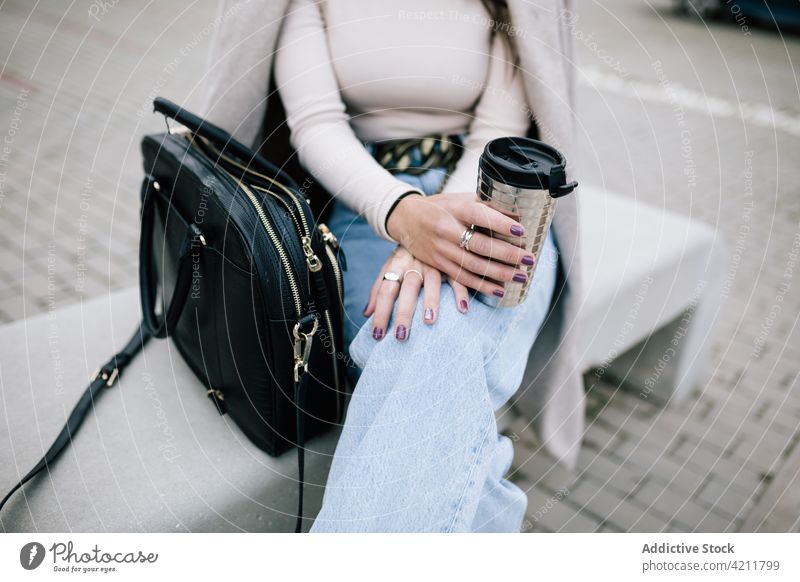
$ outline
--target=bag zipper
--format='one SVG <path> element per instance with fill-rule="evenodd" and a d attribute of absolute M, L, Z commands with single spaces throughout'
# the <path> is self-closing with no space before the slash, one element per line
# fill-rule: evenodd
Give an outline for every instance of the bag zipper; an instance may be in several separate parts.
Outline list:
<path fill-rule="evenodd" d="M 319 223 L 318 229 L 322 235 L 326 252 L 333 270 L 339 298 L 339 304 L 341 305 L 343 294 L 343 287 L 342 278 L 339 268 L 338 261 L 330 246 L 333 245 L 338 248 L 338 241 L 325 224 Z M 325 309 L 323 313 L 330 336 L 331 346 L 331 356 L 335 387 L 337 391 L 337 418 L 339 418 L 342 406 L 340 393 L 341 387 L 337 357 L 338 350 L 334 334 L 334 328 L 329 310 Z M 295 203 L 302 222 L 302 226 L 295 217 L 289 205 L 281 198 L 268 189 L 253 185 L 252 188 L 260 192 L 270 194 L 286 208 L 301 233 L 308 233 L 307 226 L 302 209 L 294 196 L 284 188 Z M 302 237 L 304 250 L 310 270 L 318 271 L 323 267 L 318 258 L 312 252 L 314 263 L 318 264 L 318 268 L 312 270 L 309 254 L 311 237 L 307 235 Z M 277 181 L 272 179 L 272 183 L 281 186 Z"/>
<path fill-rule="evenodd" d="M 295 206 L 300 222 L 283 199 L 268 189 L 253 185 L 252 188 L 260 192 L 269 194 L 283 204 L 300 232 L 303 251 L 310 271 L 317 272 L 322 268 L 322 263 L 313 251 L 309 227 L 301 204 L 290 190 L 277 180 L 244 166 L 236 160 L 222 153 L 205 138 L 191 134 L 190 141 L 198 140 L 220 158 L 245 173 L 256 176 L 276 186 L 289 196 Z M 280 255 L 287 274 L 299 317 L 302 310 L 299 289 L 288 260 L 288 256 L 267 218 L 260 202 L 250 188 L 234 176 L 227 169 L 220 165 L 224 172 L 234 180 L 245 193 L 257 212 L 269 236 Z M 338 248 L 338 242 L 333 234 L 325 225 L 319 225 L 337 284 L 340 304 L 343 296 L 343 284 L 337 261 L 329 246 L 334 243 Z M 337 358 L 338 351 L 329 310 L 323 311 L 331 338 L 333 374 L 337 392 L 341 391 Z M 337 397 L 337 418 L 340 413 L 340 398 Z"/>
<path fill-rule="evenodd" d="M 322 235 L 329 261 L 333 270 L 339 296 L 339 305 L 342 306 L 343 290 L 343 282 L 337 258 L 333 249 L 338 249 L 339 245 L 336 237 L 324 223 L 318 223 L 318 229 Z M 333 357 L 334 379 L 337 391 L 337 418 L 340 418 L 344 393 L 340 388 L 339 373 L 336 346 L 330 314 L 326 309 L 325 314 L 328 327 L 330 331 L 333 350 Z"/>
<path fill-rule="evenodd" d="M 301 224 L 295 215 L 294 207 L 288 203 L 281 197 L 277 195 L 269 189 L 254 185 L 249 186 L 255 190 L 264 194 L 270 195 L 274 199 L 280 202 L 281 204 L 286 210 L 288 214 L 292 219 L 298 232 L 302 232 L 302 228 Z"/>
<path fill-rule="evenodd" d="M 235 181 L 238 186 L 247 196 L 258 215 L 262 224 L 278 253 L 282 263 L 289 282 L 290 289 L 294 300 L 298 318 L 302 317 L 302 303 L 298 284 L 287 253 L 269 220 L 265 212 L 261 203 L 250 188 L 223 168 L 227 175 Z"/>
<path fill-rule="evenodd" d="M 302 206 L 292 191 L 275 179 L 243 165 L 233 158 L 221 152 L 212 144 L 204 138 L 196 136 L 219 157 L 243 172 L 260 178 L 267 181 L 281 189 L 284 193 L 288 195 L 293 202 L 297 210 L 302 226 L 301 244 L 310 271 L 315 272 L 319 271 L 322 267 L 322 263 L 313 251 L 311 244 L 310 230 Z M 260 190 L 274 194 L 267 189 L 261 188 L 257 188 Z"/>
<path fill-rule="evenodd" d="M 340 303 L 344 293 L 342 277 L 336 255 L 333 249 L 339 249 L 338 239 L 336 237 L 326 224 L 320 223 L 317 228 L 321 232 L 324 242 L 326 243 L 325 248 L 334 271 L 335 278 L 337 283 L 340 299 Z"/>
<path fill-rule="evenodd" d="M 265 180 L 281 189 L 293 202 L 302 225 L 301 230 L 301 241 L 304 254 L 310 271 L 316 272 L 322 269 L 322 263 L 313 251 L 311 244 L 310 230 L 301 204 L 293 192 L 277 180 L 243 165 L 236 160 L 220 152 L 204 138 L 200 138 L 221 158 L 243 172 Z M 340 306 L 343 298 L 343 283 L 337 259 L 331 249 L 331 245 L 338 247 L 338 242 L 333 234 L 325 224 L 319 224 L 318 228 L 322 234 L 326 250 L 333 269 L 338 291 Z M 338 393 L 341 389 L 337 357 L 338 352 L 329 309 L 323 312 L 329 332 L 332 349 L 331 353 L 335 387 Z M 268 189 L 254 186 L 252 187 L 261 192 L 268 193 L 278 200 L 288 208 L 284 200 Z M 291 211 L 290 215 L 297 226 L 301 226 Z M 337 397 L 337 407 L 341 408 L 340 397 Z M 338 417 L 341 410 L 337 410 Z"/>

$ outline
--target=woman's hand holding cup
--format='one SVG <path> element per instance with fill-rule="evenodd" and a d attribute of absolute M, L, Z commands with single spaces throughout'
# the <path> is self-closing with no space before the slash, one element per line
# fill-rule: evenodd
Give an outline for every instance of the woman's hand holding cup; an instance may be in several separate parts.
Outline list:
<path fill-rule="evenodd" d="M 446 274 L 449 279 L 479 292 L 503 297 L 503 283 L 512 281 L 523 283 L 528 279 L 524 267 L 533 265 L 535 258 L 521 247 L 525 231 L 519 223 L 506 215 L 477 201 L 474 193 L 445 193 L 431 196 L 410 195 L 400 200 L 391 213 L 387 222 L 387 230 L 392 237 L 411 252 L 414 257 Z M 478 227 L 506 237 L 520 237 L 520 247 L 475 230 L 464 245 L 465 231 Z"/>

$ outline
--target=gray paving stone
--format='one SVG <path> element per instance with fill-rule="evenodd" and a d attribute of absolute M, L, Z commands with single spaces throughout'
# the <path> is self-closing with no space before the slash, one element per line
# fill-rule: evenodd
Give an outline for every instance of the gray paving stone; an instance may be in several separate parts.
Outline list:
<path fill-rule="evenodd" d="M 708 474 L 726 475 L 730 478 L 735 478 L 732 483 L 732 487 L 741 491 L 748 491 L 758 486 L 763 480 L 765 473 L 760 471 L 756 468 L 741 461 L 725 457 L 703 448 L 697 448 L 687 443 L 676 452 L 676 458 L 698 471 L 702 472 L 701 467 L 705 467 Z"/>
<path fill-rule="evenodd" d="M 654 480 L 650 480 L 637 490 L 634 496 L 635 500 L 649 509 L 648 511 L 661 515 L 667 520 L 671 520 L 685 529 L 691 530 L 697 524 L 699 520 L 705 520 L 705 514 L 714 510 L 712 504 L 706 505 L 701 504 L 688 494 L 684 494 L 661 484 Z M 731 516 L 723 516 L 716 512 L 714 516 L 710 518 L 714 523 L 718 523 L 717 518 L 723 518 L 727 517 L 729 522 L 733 521 Z M 688 516 L 694 516 L 691 520 Z"/>
<path fill-rule="evenodd" d="M 570 488 L 575 480 L 576 475 L 553 462 L 552 458 L 540 451 L 532 450 L 521 443 L 516 443 L 510 479 L 524 489 L 531 487 L 542 487 L 552 491 L 557 491 Z"/>
<path fill-rule="evenodd" d="M 604 484 L 604 486 L 614 488 L 621 494 L 626 495 L 635 489 L 643 478 L 644 472 L 641 468 L 635 467 L 628 463 L 620 463 L 615 459 L 599 451 L 584 447 L 579 454 L 578 473 L 580 478 L 587 477 Z"/>
<path fill-rule="evenodd" d="M 739 489 L 732 487 L 720 478 L 711 478 L 704 486 L 698 497 L 700 502 L 710 507 L 718 514 L 734 519 L 740 519 L 748 513 L 754 504 L 759 492 L 762 488 L 761 484 L 751 491 L 744 493 Z"/>
<path fill-rule="evenodd" d="M 528 501 L 527 517 L 532 522 L 547 531 L 571 533 L 579 532 L 593 532 L 600 526 L 598 521 L 567 506 L 563 500 L 570 495 L 566 493 L 552 492 L 536 488 L 532 488 L 527 491 Z"/>
<path fill-rule="evenodd" d="M 737 445 L 732 451 L 732 458 L 743 462 L 764 472 L 774 472 L 776 466 L 782 458 L 788 455 L 796 439 L 794 435 L 788 436 L 783 434 L 766 432 L 757 438 L 740 439 Z"/>
<path fill-rule="evenodd" d="M 692 493 L 699 488 L 704 481 L 708 471 L 696 465 L 666 455 L 661 452 L 653 452 L 643 448 L 633 449 L 629 456 L 623 457 L 633 465 L 642 468 L 645 472 L 645 476 L 653 477 L 679 491 L 686 493 Z"/>
<path fill-rule="evenodd" d="M 584 479 L 571 491 L 566 503 L 575 504 L 583 513 L 587 513 L 602 521 L 604 525 L 608 523 L 620 531 L 651 532 L 663 531 L 667 524 L 665 520 L 647 512 L 643 507 L 639 507 L 608 489 L 602 488 L 600 483 Z"/>
<path fill-rule="evenodd" d="M 714 533 L 731 532 L 736 531 L 738 524 L 709 510 L 703 511 L 699 511 L 687 504 L 674 515 L 673 523 L 684 531 Z"/>
<path fill-rule="evenodd" d="M 584 434 L 583 441 L 585 444 L 599 450 L 606 449 L 615 450 L 617 444 L 622 440 L 623 436 L 619 430 L 612 429 L 598 422 L 588 421 Z"/>

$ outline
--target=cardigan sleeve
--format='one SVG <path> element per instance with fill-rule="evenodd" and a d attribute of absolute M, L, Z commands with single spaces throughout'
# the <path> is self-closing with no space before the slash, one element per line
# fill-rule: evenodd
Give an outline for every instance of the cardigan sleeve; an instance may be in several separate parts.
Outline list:
<path fill-rule="evenodd" d="M 523 85 L 521 73 L 514 67 L 512 58 L 501 32 L 497 32 L 494 37 L 491 49 L 490 65 L 483 92 L 474 110 L 473 115 L 464 144 L 464 150 L 453 172 L 447 179 L 442 192 L 476 192 L 479 159 L 486 144 L 494 138 L 509 136 L 525 136 L 530 123 L 530 113 Z"/>
<path fill-rule="evenodd" d="M 198 111 L 204 119 L 223 128 L 244 144 L 258 149 L 261 144 L 260 133 L 266 109 L 268 85 L 272 60 L 279 29 L 289 0 L 219 0 L 217 14 L 209 24 L 213 29 L 206 66 L 206 71 L 202 81 L 203 102 Z"/>
<path fill-rule="evenodd" d="M 320 6 L 313 0 L 292 0 L 280 34 L 275 63 L 275 78 L 285 109 L 293 147 L 297 150 L 300 162 L 329 192 L 365 218 L 379 236 L 392 241 L 386 230 L 386 221 L 389 211 L 398 199 L 409 193 L 423 193 L 395 177 L 378 163 L 366 150 L 351 127 L 332 66 Z"/>

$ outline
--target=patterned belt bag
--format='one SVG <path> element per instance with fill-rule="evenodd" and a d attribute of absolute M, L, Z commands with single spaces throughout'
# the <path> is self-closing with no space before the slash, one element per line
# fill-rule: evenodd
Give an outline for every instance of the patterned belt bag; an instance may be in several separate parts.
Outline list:
<path fill-rule="evenodd" d="M 449 135 L 443 134 L 436 134 L 419 138 L 387 140 L 369 143 L 369 148 L 374 158 L 386 169 L 393 173 L 405 173 L 413 175 L 420 175 L 433 168 L 444 168 L 448 176 L 453 172 L 457 163 L 463 152 L 463 138 L 458 134 Z M 444 186 L 444 181 L 438 192 Z"/>

